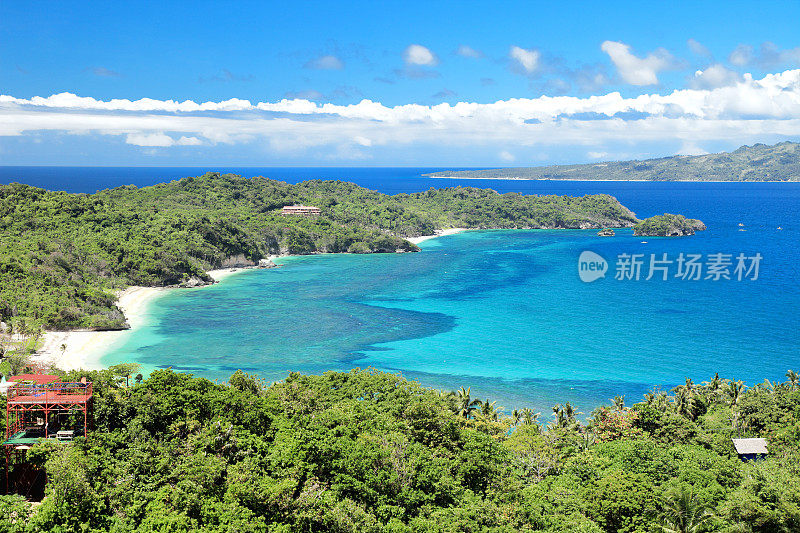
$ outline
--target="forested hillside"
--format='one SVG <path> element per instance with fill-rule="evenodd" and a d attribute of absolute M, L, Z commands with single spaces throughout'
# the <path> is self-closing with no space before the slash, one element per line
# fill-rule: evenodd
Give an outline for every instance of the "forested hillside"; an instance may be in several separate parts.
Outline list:
<path fill-rule="evenodd" d="M 635 180 L 658 181 L 800 181 L 800 144 L 786 141 L 772 146 L 761 144 L 741 147 L 735 151 L 693 156 L 680 155 L 646 160 L 612 161 L 584 164 L 510 168 L 470 171 L 446 171 L 429 174 L 440 177 L 455 176 L 489 179 L 542 179 L 565 180 Z"/>
<path fill-rule="evenodd" d="M 445 394 L 381 372 L 327 373 L 321 376 L 290 375 L 284 382 L 265 387 L 261 381 L 237 371 L 227 386 L 167 370 L 155 371 L 146 381 L 128 388 L 108 370 L 88 374 L 95 387 L 95 432 L 68 444 L 43 439 L 28 452 L 28 459 L 49 474 L 42 504 L 35 508 L 17 496 L 0 496 L 0 530 L 11 533 L 55 531 L 204 532 L 527 532 L 532 531 L 601 533 L 661 532 L 787 532 L 800 530 L 800 393 L 797 374 L 789 371 L 786 383 L 767 383 L 747 389 L 742 383 L 713 377 L 699 385 L 688 380 L 668 393 L 654 392 L 630 407 L 621 396 L 590 414 L 578 413 L 570 404 L 554 406 L 553 413 L 503 412 L 491 400 L 475 400 L 467 389 Z M 765 436 L 769 442 L 769 458 L 744 463 L 736 456 L 730 438 L 740 436 Z M 87 374 L 75 371 L 65 377 L 74 380 Z"/>
<path fill-rule="evenodd" d="M 124 319 L 114 304 L 113 290 L 132 285 L 158 286 L 177 284 L 194 277 L 209 281 L 206 271 L 221 266 L 226 258 L 240 256 L 252 262 L 272 254 L 417 251 L 404 237 L 432 234 L 435 229 L 454 227 L 487 228 L 560 228 L 633 226 L 637 219 L 613 197 L 602 195 L 580 197 L 501 195 L 491 190 L 459 187 L 390 196 L 340 181 L 309 181 L 294 185 L 262 178 L 247 179 L 232 175 L 209 174 L 144 188 L 122 187 L 89 195 L 49 191 L 19 184 L 0 185 L 0 320 L 29 329 L 39 327 L 65 329 L 78 327 L 104 329 L 124 327 Z M 294 204 L 319 206 L 322 214 L 316 217 L 280 216 L 281 207 Z"/>

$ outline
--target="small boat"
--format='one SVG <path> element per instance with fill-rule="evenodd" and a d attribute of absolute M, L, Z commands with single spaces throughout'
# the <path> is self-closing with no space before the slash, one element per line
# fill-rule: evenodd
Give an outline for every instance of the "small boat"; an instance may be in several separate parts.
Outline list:
<path fill-rule="evenodd" d="M 648 241 L 641 241 L 642 244 L 644 244 L 648 243 Z"/>
<path fill-rule="evenodd" d="M 739 223 L 738 226 L 740 227 L 744 227 L 744 224 L 743 223 Z"/>
<path fill-rule="evenodd" d="M 779 226 L 778 225 L 777 230 L 782 230 L 783 228 Z"/>
<path fill-rule="evenodd" d="M 740 232 L 744 232 L 748 230 L 745 229 L 739 229 Z"/>

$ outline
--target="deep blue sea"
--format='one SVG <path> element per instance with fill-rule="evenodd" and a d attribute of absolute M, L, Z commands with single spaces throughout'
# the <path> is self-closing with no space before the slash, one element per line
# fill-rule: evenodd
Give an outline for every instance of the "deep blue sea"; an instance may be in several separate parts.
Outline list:
<path fill-rule="evenodd" d="M 284 258 L 279 269 L 243 271 L 212 287 L 171 291 L 150 305 L 147 326 L 127 334 L 103 361 L 136 360 L 149 369 L 168 366 L 222 381 L 239 368 L 274 381 L 293 371 L 312 373 L 370 366 L 399 373 L 443 390 L 472 385 L 473 396 L 488 397 L 509 409 L 530 406 L 547 415 L 554 403 L 572 401 L 583 413 L 621 393 L 631 404 L 653 387 L 671 388 L 689 377 L 699 383 L 715 373 L 752 383 L 782 379 L 787 369 L 800 370 L 800 333 L 796 317 L 800 303 L 800 183 L 685 183 L 521 181 L 426 179 L 419 174 L 440 169 L 218 168 L 247 176 L 262 175 L 293 182 L 313 178 L 343 179 L 390 194 L 459 184 L 532 194 L 612 194 L 641 218 L 670 211 L 703 220 L 709 230 L 684 238 L 641 238 L 624 229 L 609 239 L 588 230 L 476 231 L 425 241 L 417 254 L 342 255 Z M 204 168 L 0 168 L 0 182 L 17 181 L 50 188 L 83 192 L 132 183 L 140 186 L 202 173 Z M 710 254 L 731 254 L 730 279 L 676 279 L 678 255 L 698 254 L 707 269 Z M 578 256 L 589 249 L 609 261 L 607 277 L 585 284 L 578 277 Z M 619 255 L 643 254 L 642 279 L 614 279 Z M 758 279 L 735 279 L 736 255 L 760 256 Z M 669 260 L 667 282 L 659 271 L 646 281 L 651 254 Z"/>

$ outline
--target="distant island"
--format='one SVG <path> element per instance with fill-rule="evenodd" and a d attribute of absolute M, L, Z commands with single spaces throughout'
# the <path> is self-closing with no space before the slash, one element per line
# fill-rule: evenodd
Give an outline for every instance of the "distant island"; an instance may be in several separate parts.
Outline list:
<path fill-rule="evenodd" d="M 786 141 L 775 145 L 756 144 L 752 146 L 743 146 L 734 151 L 694 156 L 674 156 L 654 159 L 584 164 L 510 168 L 468 171 L 446 171 L 431 173 L 425 176 L 445 178 L 454 177 L 473 179 L 567 180 L 650 181 L 731 181 L 735 182 L 800 181 L 800 143 Z"/>
<path fill-rule="evenodd" d="M 570 196 L 501 194 L 489 189 L 454 187 L 409 194 L 387 195 L 346 182 L 314 180 L 293 185 L 275 180 L 212 173 L 142 188 L 126 186 L 90 194 L 73 194 L 46 190 L 16 183 L 0 187 L 0 321 L 17 330 L 121 329 L 128 325 L 117 304 L 117 292 L 127 287 L 197 286 L 214 282 L 208 270 L 268 264 L 270 256 L 327 253 L 413 252 L 420 249 L 407 238 L 434 234 L 450 228 L 498 229 L 592 229 L 632 227 L 640 221 L 611 195 Z"/>
<path fill-rule="evenodd" d="M 706 230 L 706 225 L 699 220 L 693 219 L 688 219 L 682 215 L 668 214 L 667 213 L 645 219 L 634 226 L 634 236 L 655 236 L 670 237 L 694 235 L 696 231 L 702 231 Z"/>

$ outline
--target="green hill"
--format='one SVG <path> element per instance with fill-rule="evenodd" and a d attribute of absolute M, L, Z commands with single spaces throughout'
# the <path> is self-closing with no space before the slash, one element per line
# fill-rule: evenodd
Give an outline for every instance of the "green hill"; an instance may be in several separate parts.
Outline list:
<path fill-rule="evenodd" d="M 500 194 L 492 190 L 460 187 L 389 196 L 345 182 L 312 180 L 294 185 L 263 178 L 247 179 L 232 175 L 208 174 L 139 189 L 130 185 L 89 195 L 54 192 L 19 184 L 0 185 L 0 319 L 19 329 L 45 327 L 53 329 L 77 328 L 110 329 L 125 327 L 124 318 L 115 305 L 114 290 L 133 285 L 160 286 L 211 281 L 205 271 L 238 262 L 253 263 L 272 254 L 398 252 L 419 250 L 404 237 L 433 234 L 435 230 L 455 227 L 478 228 L 577 228 L 630 227 L 637 221 L 633 213 L 608 194 L 579 197 Z M 304 204 L 319 207 L 319 216 L 281 216 L 282 206 Z"/>
<path fill-rule="evenodd" d="M 427 174 L 434 177 L 456 176 L 479 179 L 606 180 L 685 181 L 800 181 L 800 144 L 788 141 L 771 146 L 760 144 L 741 147 L 735 151 L 695 156 L 676 156 L 644 160 L 536 167 L 507 168 L 475 171 L 447 171 Z"/>

